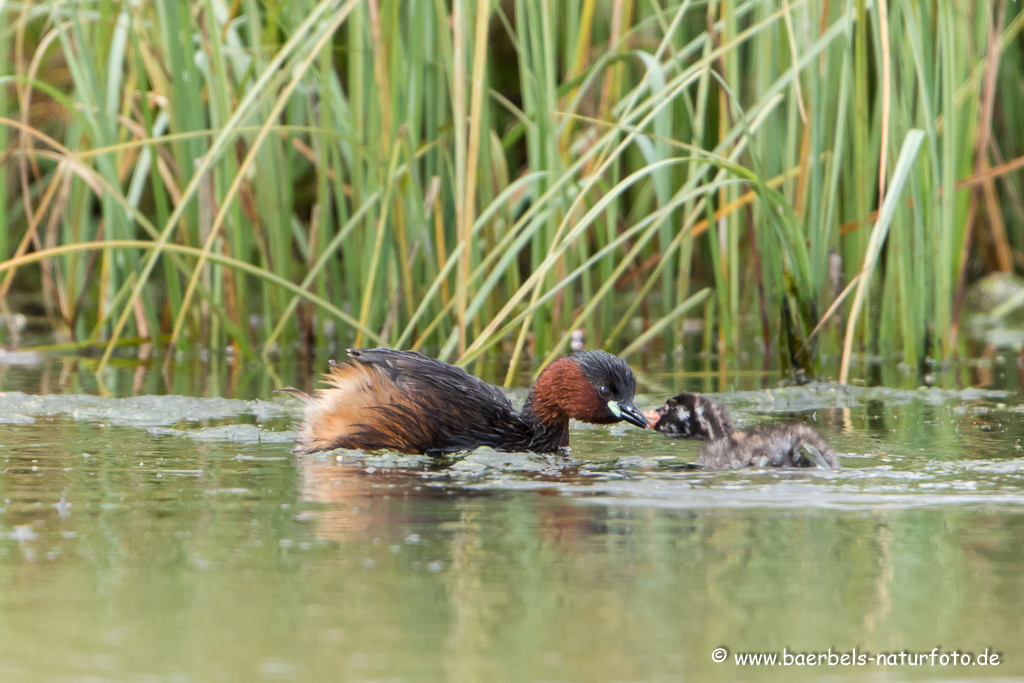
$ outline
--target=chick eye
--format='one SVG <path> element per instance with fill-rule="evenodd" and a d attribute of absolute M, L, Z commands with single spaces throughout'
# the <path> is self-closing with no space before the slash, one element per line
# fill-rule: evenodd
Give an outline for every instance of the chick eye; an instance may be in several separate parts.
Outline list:
<path fill-rule="evenodd" d="M 611 395 L 610 389 L 606 386 L 601 386 L 598 391 L 600 397 L 604 399 L 609 399 Z"/>

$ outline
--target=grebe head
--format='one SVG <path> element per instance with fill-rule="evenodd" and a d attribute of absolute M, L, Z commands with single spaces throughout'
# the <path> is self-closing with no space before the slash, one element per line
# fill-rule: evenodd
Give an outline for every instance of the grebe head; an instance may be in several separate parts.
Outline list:
<path fill-rule="evenodd" d="M 691 393 L 683 393 L 667 400 L 663 406 L 655 410 L 648 411 L 643 415 L 650 421 L 652 428 L 671 438 L 710 440 L 720 439 L 733 433 L 733 423 L 728 410 L 721 404 L 702 395 Z"/>
<path fill-rule="evenodd" d="M 648 423 L 633 401 L 636 386 L 635 377 L 626 362 L 606 351 L 576 351 L 552 363 L 543 371 L 534 386 L 531 396 L 531 405 L 535 414 L 543 421 L 549 422 L 571 418 L 591 423 L 602 424 L 625 421 L 642 428 L 649 428 Z"/>

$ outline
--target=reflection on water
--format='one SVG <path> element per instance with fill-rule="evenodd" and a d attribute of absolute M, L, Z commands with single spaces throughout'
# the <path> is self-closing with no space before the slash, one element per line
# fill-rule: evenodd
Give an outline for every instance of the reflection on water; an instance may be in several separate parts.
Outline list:
<path fill-rule="evenodd" d="M 796 679 L 962 680 L 1024 676 L 1020 647 L 1024 520 L 1024 402 L 1015 390 L 837 388 L 825 385 L 758 392 L 756 382 L 722 396 L 741 426 L 765 419 L 810 421 L 843 453 L 843 471 L 702 473 L 687 468 L 700 447 L 626 426 L 573 428 L 571 459 L 480 451 L 441 463 L 418 457 L 342 452 L 295 459 L 288 451 L 294 404 L 270 394 L 232 394 L 244 399 L 38 397 L 10 391 L 0 398 L 0 667 L 8 680 L 174 681 L 241 680 L 787 680 Z M 995 650 L 1003 654 L 1000 667 L 747 668 L 712 662 L 711 651 L 722 645 L 732 651 L 868 651 Z M 676 388 L 671 375 L 656 380 Z"/>

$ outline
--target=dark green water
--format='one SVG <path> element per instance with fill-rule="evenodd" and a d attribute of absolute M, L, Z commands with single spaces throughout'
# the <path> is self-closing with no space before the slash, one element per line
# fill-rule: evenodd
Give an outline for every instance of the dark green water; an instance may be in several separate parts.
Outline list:
<path fill-rule="evenodd" d="M 42 398 L 17 391 L 89 390 L 53 369 L 6 370 L 0 404 L 0 667 L 3 681 L 492 681 L 963 680 L 1024 678 L 1024 552 L 1024 398 L 1014 389 L 799 389 L 734 391 L 721 395 L 742 425 L 764 420 L 802 420 L 817 425 L 843 455 L 844 471 L 704 473 L 687 470 L 699 447 L 626 426 L 573 429 L 573 461 L 482 451 L 440 466 L 424 458 L 344 453 L 297 459 L 289 453 L 294 404 L 262 391 L 273 379 L 197 391 L 207 398 L 175 396 L 115 399 L 73 395 Z M 738 666 L 733 655 L 748 652 L 932 652 L 999 652 L 996 666 Z M 658 377 L 666 388 L 706 388 L 699 380 Z M 215 398 L 212 393 L 265 397 L 261 401 Z M 718 646 L 730 652 L 725 663 L 711 661 Z M 117 393 L 130 394 L 130 374 Z M 646 408 L 665 396 L 637 401 Z"/>

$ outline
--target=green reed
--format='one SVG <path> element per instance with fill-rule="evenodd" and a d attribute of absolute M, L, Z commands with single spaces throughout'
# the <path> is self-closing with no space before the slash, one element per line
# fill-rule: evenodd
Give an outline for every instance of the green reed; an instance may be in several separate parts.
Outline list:
<path fill-rule="evenodd" d="M 588 345 L 629 353 L 681 345 L 685 318 L 704 315 L 704 349 L 732 359 L 754 339 L 790 372 L 814 374 L 820 353 L 843 354 L 846 369 L 857 351 L 900 353 L 908 364 L 957 353 L 963 287 L 981 271 L 1015 269 L 1024 247 L 1024 208 L 1018 186 L 1024 127 L 1020 117 L 1024 11 L 1007 0 L 874 3 L 826 0 L 544 1 L 159 0 L 149 3 L 69 0 L 0 3 L 0 108 L 4 145 L 0 174 L 0 314 L 10 315 L 9 292 L 40 292 L 57 342 L 105 347 L 101 369 L 123 339 L 151 339 L 169 350 L 177 345 L 234 346 L 242 355 L 269 357 L 284 345 L 381 344 L 422 349 L 462 364 L 499 349 L 510 354 L 509 380 L 525 354 L 546 361 L 566 350 L 572 330 L 584 329 Z"/>

